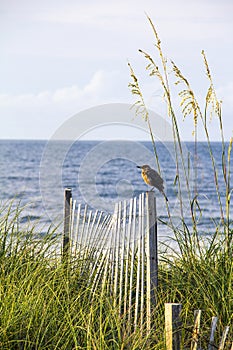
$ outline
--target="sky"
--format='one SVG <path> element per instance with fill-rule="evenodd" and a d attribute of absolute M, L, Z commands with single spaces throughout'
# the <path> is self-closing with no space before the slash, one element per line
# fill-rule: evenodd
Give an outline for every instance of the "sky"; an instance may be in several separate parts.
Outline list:
<path fill-rule="evenodd" d="M 155 40 L 146 15 L 150 16 L 160 36 L 164 53 L 168 61 L 172 59 L 180 68 L 184 75 L 188 78 L 202 105 L 208 85 L 201 52 L 204 48 L 210 66 L 217 95 L 223 102 L 223 119 L 225 136 L 228 141 L 233 134 L 233 0 L 139 0 L 98 1 L 90 0 L 83 1 L 79 0 L 0 0 L 0 114 L 1 118 L 0 139 L 50 139 L 63 124 L 74 115 L 93 107 L 105 104 L 125 103 L 131 106 L 135 101 L 135 97 L 131 94 L 128 84 L 131 80 L 128 65 L 129 61 L 138 75 L 148 108 L 165 118 L 168 118 L 161 88 L 155 77 L 149 77 L 145 69 L 147 63 L 137 49 L 142 49 L 154 55 L 156 62 L 160 61 L 154 45 Z M 115 138 L 118 133 L 127 138 L 144 138 L 145 135 L 134 134 L 134 130 L 122 132 L 108 126 L 107 130 L 86 132 L 87 138 Z M 191 118 L 184 121 L 177 111 L 181 127 L 183 140 L 192 140 L 193 123 Z M 212 140 L 219 140 L 220 136 L 217 117 L 209 124 Z"/>

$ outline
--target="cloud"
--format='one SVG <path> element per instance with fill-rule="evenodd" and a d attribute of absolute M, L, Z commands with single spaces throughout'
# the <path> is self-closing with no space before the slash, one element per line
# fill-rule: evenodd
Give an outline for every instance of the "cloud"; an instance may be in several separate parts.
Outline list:
<path fill-rule="evenodd" d="M 85 109 L 105 103 L 118 102 L 129 102 L 124 100 L 124 93 L 121 95 L 123 89 L 118 86 L 119 82 L 116 78 L 119 76 L 119 72 L 113 71 L 108 72 L 99 70 L 95 72 L 89 81 L 83 86 L 73 85 L 57 89 L 53 91 L 49 90 L 42 91 L 36 94 L 0 94 L 1 125 L 0 138 L 49 138 L 61 123 L 62 123 L 69 117 Z M 124 87 L 127 89 L 127 85 Z"/>
<path fill-rule="evenodd" d="M 89 99 L 94 99 L 101 96 L 101 95 L 104 90 L 104 86 L 108 83 L 114 72 L 108 73 L 101 71 L 97 71 L 86 85 L 82 87 L 75 85 L 58 89 L 54 91 L 50 91 L 48 90 L 40 92 L 36 94 L 22 94 L 16 95 L 4 94 L 0 94 L 0 107 L 25 107 L 25 108 L 33 106 L 44 106 L 51 103 L 63 104 L 68 103 L 82 99 L 86 100 Z"/>

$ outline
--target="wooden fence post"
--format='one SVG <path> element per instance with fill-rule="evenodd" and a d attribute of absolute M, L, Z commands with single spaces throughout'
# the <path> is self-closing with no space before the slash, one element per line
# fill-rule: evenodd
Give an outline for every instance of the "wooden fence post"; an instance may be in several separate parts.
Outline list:
<path fill-rule="evenodd" d="M 145 236 L 146 242 L 146 317 L 147 331 L 149 334 L 151 327 L 151 320 L 152 308 L 156 303 L 156 289 L 158 285 L 158 254 L 157 231 L 157 224 L 156 205 L 156 201 L 155 197 L 154 192 L 150 191 L 151 192 L 146 192 L 146 216 L 147 220 L 146 225 L 146 238 Z"/>
<path fill-rule="evenodd" d="M 181 331 L 182 325 L 180 315 L 182 307 L 182 305 L 181 304 L 173 303 L 165 303 L 165 328 L 166 346 L 166 350 L 180 350 L 181 348 Z"/>
<path fill-rule="evenodd" d="M 155 196 L 153 191 L 149 191 L 151 192 L 146 192 L 147 210 L 148 210 L 147 217 L 148 215 L 147 231 L 148 229 L 147 236 L 147 254 L 149 261 L 148 272 L 149 276 L 151 293 L 152 293 L 151 298 L 152 302 L 155 303 L 155 289 L 158 285 L 158 253 L 157 230 L 157 224 L 156 205 L 156 201 Z"/>
<path fill-rule="evenodd" d="M 62 252 L 62 256 L 63 260 L 67 259 L 69 253 L 70 241 L 70 235 L 71 217 L 72 197 L 72 191 L 70 188 L 66 188 L 64 192 L 64 224 L 63 239 Z"/>

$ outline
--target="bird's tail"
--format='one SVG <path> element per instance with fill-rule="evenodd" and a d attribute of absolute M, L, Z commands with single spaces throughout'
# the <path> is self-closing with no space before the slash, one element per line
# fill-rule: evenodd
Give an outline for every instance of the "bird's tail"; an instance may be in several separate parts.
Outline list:
<path fill-rule="evenodd" d="M 164 191 L 162 190 L 161 192 L 164 196 L 167 202 L 168 202 L 168 199 Z"/>
<path fill-rule="evenodd" d="M 162 182 L 158 187 L 156 186 L 161 193 L 162 193 L 168 203 L 168 199 L 164 191 L 164 186 Z"/>

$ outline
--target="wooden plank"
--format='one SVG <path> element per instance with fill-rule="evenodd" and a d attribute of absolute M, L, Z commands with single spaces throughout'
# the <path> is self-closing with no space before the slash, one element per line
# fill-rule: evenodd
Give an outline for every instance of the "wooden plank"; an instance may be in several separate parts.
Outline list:
<path fill-rule="evenodd" d="M 93 252 L 96 250 L 98 245 L 99 245 L 102 238 L 103 232 L 103 228 L 105 224 L 105 221 L 107 217 L 107 215 L 103 216 L 103 212 L 101 211 L 96 210 L 94 215 L 93 220 L 90 231 L 89 243 L 88 244 L 91 248 Z M 101 220 L 102 216 L 103 218 L 101 222 Z"/>
<path fill-rule="evenodd" d="M 91 239 L 95 238 L 95 234 L 94 231 L 95 233 L 98 228 L 99 230 L 99 222 L 97 222 L 96 223 L 97 219 L 99 212 L 100 211 L 96 210 L 93 217 L 90 229 L 89 240 L 89 241 L 91 241 Z M 89 242 L 88 241 L 88 246 L 90 246 L 90 242 Z"/>
<path fill-rule="evenodd" d="M 91 262 L 91 260 L 95 251 L 96 246 L 94 245 L 93 240 L 95 238 L 94 233 L 94 228 L 99 229 L 97 230 L 101 231 L 101 226 L 97 225 L 96 221 L 98 216 L 98 211 L 97 209 L 93 215 L 92 211 L 91 210 L 92 215 L 89 214 L 91 217 L 90 223 L 88 228 L 87 231 L 87 236 L 85 244 L 86 250 L 86 257 L 88 257 L 89 261 L 89 265 Z"/>
<path fill-rule="evenodd" d="M 144 222 L 145 208 L 144 201 L 145 201 L 144 197 L 144 193 L 142 193 L 140 197 L 141 209 L 141 213 L 139 210 L 139 214 L 141 217 L 141 229 L 140 227 L 141 235 L 141 298 L 140 313 L 141 327 L 141 331 L 143 326 L 144 320 L 144 304 L 145 280 L 145 233 Z"/>
<path fill-rule="evenodd" d="M 157 230 L 157 224 L 156 205 L 156 201 L 155 196 L 153 191 L 149 191 L 151 192 L 146 192 L 146 204 L 147 216 L 146 235 L 147 249 L 146 247 L 147 255 L 147 313 L 149 318 L 151 306 L 156 304 L 155 291 L 158 285 L 158 253 Z"/>
<path fill-rule="evenodd" d="M 78 244 L 79 234 L 79 227 L 80 223 L 81 207 L 81 202 L 78 206 L 78 209 L 76 219 L 76 225 L 75 232 L 74 241 L 73 243 L 75 247 L 74 248 L 74 254 L 76 257 Z"/>
<path fill-rule="evenodd" d="M 140 279 L 141 261 L 141 217 L 139 214 L 138 221 L 138 227 L 139 233 L 138 231 L 137 248 L 137 268 L 136 285 L 136 289 L 135 306 L 134 323 L 134 327 L 135 331 L 136 331 L 138 324 L 138 320 L 139 302 L 140 284 Z M 139 213 L 140 211 L 140 196 L 139 198 Z"/>
<path fill-rule="evenodd" d="M 67 259 L 68 255 L 69 255 L 70 245 L 70 234 L 71 218 L 72 198 L 72 191 L 70 188 L 66 188 L 64 191 L 64 225 L 63 236 L 62 255 L 63 259 Z"/>
<path fill-rule="evenodd" d="M 113 247 L 113 258 L 112 262 L 114 271 L 113 276 L 113 298 L 114 298 L 113 302 L 114 308 L 117 304 L 117 294 L 119 287 L 119 266 L 120 246 L 120 235 L 121 227 L 122 207 L 122 202 L 120 202 L 118 203 L 117 214 L 117 226 L 115 239 L 115 243 Z"/>
<path fill-rule="evenodd" d="M 217 348 L 214 345 L 214 336 L 216 329 L 218 318 L 219 317 L 212 317 L 211 328 L 210 333 L 210 337 L 209 341 L 208 350 L 214 350 Z"/>
<path fill-rule="evenodd" d="M 227 337 L 228 331 L 229 333 L 229 328 L 231 327 L 227 326 L 224 328 L 224 329 L 221 340 L 220 339 L 220 343 L 218 349 L 219 350 L 223 350 L 224 348 L 225 342 Z"/>
<path fill-rule="evenodd" d="M 74 237 L 74 224 L 75 216 L 76 204 L 76 200 L 73 200 L 72 207 L 71 223 L 70 232 L 70 236 L 71 244 L 72 244 Z"/>
<path fill-rule="evenodd" d="M 195 310 L 194 315 L 194 327 L 192 337 L 191 346 L 191 350 L 197 350 L 198 341 L 200 330 L 200 324 L 201 314 L 201 310 Z"/>
<path fill-rule="evenodd" d="M 87 222 L 85 231 L 84 236 L 84 241 L 83 245 L 85 253 L 86 253 L 89 247 L 88 246 L 89 239 L 90 233 L 90 229 L 91 221 L 93 221 L 93 218 L 92 211 L 91 209 L 87 215 Z"/>
<path fill-rule="evenodd" d="M 115 203 L 114 212 L 112 218 L 112 230 L 109 232 L 111 233 L 109 238 L 110 238 L 108 243 L 109 247 L 109 252 L 107 266 L 108 264 L 109 280 L 109 288 L 111 295 L 114 295 L 114 281 L 115 265 L 116 245 L 117 239 L 118 219 L 118 209 L 119 203 Z"/>
<path fill-rule="evenodd" d="M 82 219 L 82 225 L 80 237 L 80 250 L 83 249 L 84 244 L 83 243 L 85 230 L 86 222 L 87 210 L 88 208 L 87 203 L 84 208 L 84 211 Z"/>
<path fill-rule="evenodd" d="M 146 236 L 146 323 L 147 333 L 148 335 L 151 329 L 151 283 L 151 279 L 150 256 L 150 244 L 149 240 L 150 236 L 149 235 L 149 229 L 147 229 Z M 146 216 L 147 223 L 148 228 L 149 226 L 149 218 L 148 213 L 149 215 L 149 209 L 148 196 L 146 196 L 146 211 L 147 217 Z"/>
<path fill-rule="evenodd" d="M 165 328 L 166 346 L 166 350 L 180 350 L 181 348 L 181 332 L 182 326 L 180 314 L 182 309 L 182 305 L 177 303 L 165 303 Z"/>
<path fill-rule="evenodd" d="M 129 270 L 130 252 L 130 247 L 132 231 L 132 227 L 133 211 L 133 199 L 130 200 L 129 212 L 128 214 L 129 218 L 127 230 L 126 241 L 127 239 L 126 248 L 126 253 L 125 274 L 125 278 L 124 297 L 124 314 L 126 314 L 127 308 L 127 301 L 130 290 L 128 287 L 129 277 Z"/>
<path fill-rule="evenodd" d="M 121 260 L 120 268 L 120 272 L 119 291 L 119 315 L 121 315 L 122 306 L 123 292 L 124 287 L 123 282 L 124 273 L 125 257 L 125 243 L 127 238 L 126 237 L 126 227 L 127 209 L 127 203 L 128 202 L 124 201 L 123 210 L 123 214 L 122 233 L 120 247 L 120 262 Z"/>
<path fill-rule="evenodd" d="M 132 230 L 132 240 L 131 253 L 130 272 L 129 291 L 128 317 L 128 321 L 129 327 L 131 326 L 132 312 L 132 303 L 134 291 L 133 288 L 134 287 L 133 282 L 134 273 L 135 259 L 135 252 L 136 232 L 136 219 L 137 203 L 137 199 L 138 198 L 134 197 L 133 204 L 133 211 Z"/>

